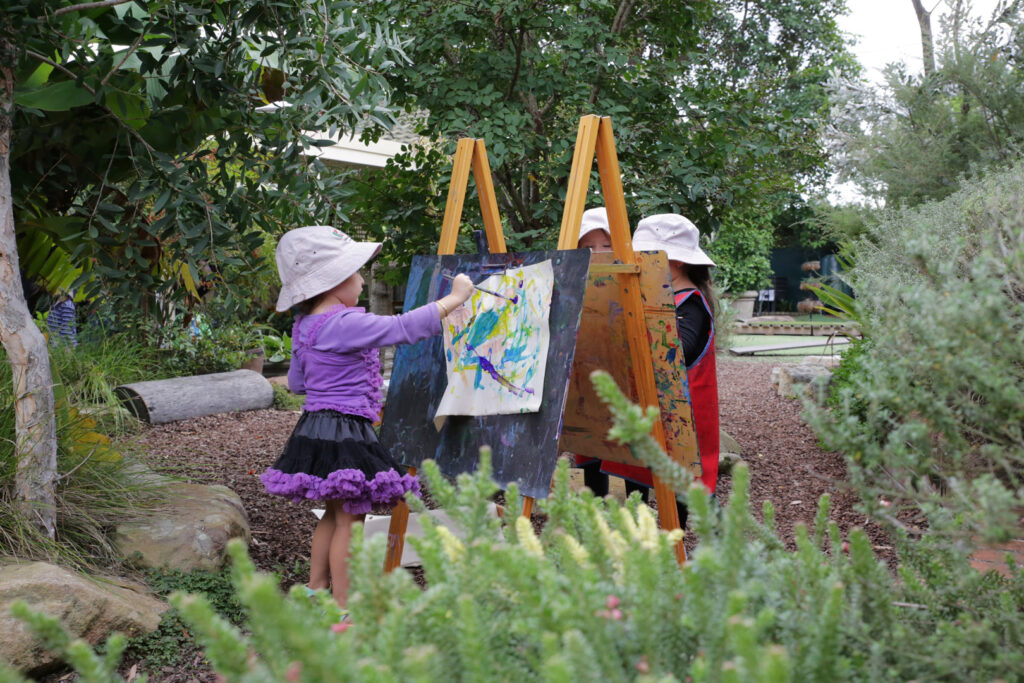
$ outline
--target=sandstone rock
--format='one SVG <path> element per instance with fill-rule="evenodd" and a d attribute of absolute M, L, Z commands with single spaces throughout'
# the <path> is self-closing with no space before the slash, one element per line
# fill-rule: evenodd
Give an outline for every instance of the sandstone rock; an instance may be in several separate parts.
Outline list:
<path fill-rule="evenodd" d="M 826 391 L 832 375 L 831 370 L 821 365 L 811 364 L 802 364 L 798 365 L 780 366 L 772 370 L 772 380 L 777 386 L 778 395 L 785 397 L 797 396 L 797 392 L 806 391 L 809 387 L 816 392 L 822 393 Z"/>
<path fill-rule="evenodd" d="M 736 440 L 722 429 L 720 429 L 720 452 L 725 452 L 737 454 L 742 454 L 742 449 Z"/>
<path fill-rule="evenodd" d="M 114 542 L 121 553 L 142 567 L 153 568 L 163 567 L 185 571 L 218 569 L 224 564 L 226 543 L 233 538 L 243 538 L 247 544 L 252 537 L 247 516 L 239 496 L 226 487 L 175 482 L 168 485 L 167 502 L 156 511 L 120 524 L 114 533 Z"/>
<path fill-rule="evenodd" d="M 827 368 L 833 369 L 839 365 L 842 359 L 841 355 L 838 353 L 833 355 L 810 355 L 803 358 L 802 364 L 807 365 L 820 365 Z"/>
<path fill-rule="evenodd" d="M 94 645 L 101 643 L 113 632 L 120 631 L 128 635 L 136 635 L 156 630 L 167 604 L 149 595 L 142 586 L 85 576 L 52 564 L 34 562 L 0 566 L 0 659 L 13 668 L 29 675 L 38 675 L 61 664 L 58 655 L 44 648 L 25 624 L 8 613 L 10 605 L 17 600 L 23 600 L 34 610 L 59 619 L 72 638 L 81 638 Z"/>

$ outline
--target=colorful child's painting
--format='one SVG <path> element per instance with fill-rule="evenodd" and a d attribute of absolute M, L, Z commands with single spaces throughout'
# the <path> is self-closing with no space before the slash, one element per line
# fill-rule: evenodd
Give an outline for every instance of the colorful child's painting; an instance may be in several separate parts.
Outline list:
<path fill-rule="evenodd" d="M 447 385 L 435 415 L 436 425 L 447 415 L 493 415 L 536 412 L 540 409 L 550 335 L 549 322 L 553 285 L 552 261 L 547 260 L 537 264 L 511 269 L 489 277 L 479 284 L 471 299 L 454 311 L 443 322 L 444 349 L 447 366 Z"/>

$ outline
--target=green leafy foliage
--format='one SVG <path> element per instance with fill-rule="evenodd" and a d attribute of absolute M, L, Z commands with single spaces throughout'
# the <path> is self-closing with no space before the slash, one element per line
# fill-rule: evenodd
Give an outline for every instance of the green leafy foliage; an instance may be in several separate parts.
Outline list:
<path fill-rule="evenodd" d="M 866 533 L 854 529 L 844 541 L 830 515 L 828 496 L 822 498 L 813 528 L 798 527 L 794 552 L 774 534 L 772 507 L 767 503 L 760 522 L 750 509 L 748 469 L 734 469 L 733 490 L 720 516 L 712 513 L 706 490 L 696 484 L 686 494 L 701 543 L 688 565 L 678 566 L 673 549 L 682 532 L 659 532 L 652 511 L 635 496 L 625 504 L 569 491 L 567 461 L 560 462 L 551 496 L 540 503 L 548 519 L 539 536 L 514 502 L 506 511 L 505 526 L 486 512 L 495 489 L 486 448 L 475 473 L 460 475 L 452 485 L 429 460 L 422 468 L 434 497 L 456 521 L 464 537 L 427 522 L 422 539 L 410 539 L 422 557 L 427 588 L 418 587 L 406 572 L 381 573 L 385 538 L 366 541 L 356 526 L 351 565 L 350 621 L 339 623 L 337 606 L 326 592 L 308 598 L 300 585 L 282 596 L 275 577 L 258 574 L 238 540 L 230 545 L 237 596 L 248 616 L 243 629 L 218 613 L 208 596 L 176 594 L 171 598 L 218 673 L 232 681 L 497 680 L 640 680 L 746 681 L 847 680 L 857 681 L 1012 678 L 1024 663 L 1024 572 L 1016 570 L 1011 578 L 971 571 L 962 550 L 930 541 L 922 546 L 899 539 L 905 560 L 896 578 L 874 556 Z M 647 433 L 655 414 L 628 403 L 607 374 L 595 373 L 595 385 L 614 415 L 612 438 L 628 439 L 631 450 L 675 487 L 686 485 L 690 476 L 658 449 Z M 508 486 L 506 500 L 519 501 L 514 485 Z"/>
<path fill-rule="evenodd" d="M 260 341 L 266 357 L 266 361 L 272 363 L 278 363 L 291 359 L 292 353 L 292 338 L 286 333 L 275 334 L 267 332 L 262 332 L 260 336 Z"/>
<path fill-rule="evenodd" d="M 305 403 L 305 396 L 291 393 L 287 388 L 278 384 L 273 384 L 273 389 L 274 399 L 273 404 L 276 409 L 283 410 L 300 410 Z"/>
<path fill-rule="evenodd" d="M 789 203 L 794 191 L 823 180 L 823 153 L 816 133 L 826 109 L 824 82 L 831 70 L 851 72 L 854 68 L 835 21 L 843 3 L 826 0 L 811 3 L 714 1 L 681 4 L 672 0 L 594 0 L 571 3 L 494 0 L 374 0 L 365 4 L 368 16 L 383 24 L 400 26 L 409 61 L 388 73 L 395 105 L 423 114 L 418 130 L 432 146 L 397 157 L 382 173 L 362 174 L 354 199 L 358 224 L 374 236 L 395 236 L 385 255 L 404 265 L 410 254 L 427 252 L 437 242 L 455 137 L 470 136 L 485 139 L 509 249 L 548 248 L 557 239 L 579 117 L 585 114 L 611 115 L 632 225 L 644 215 L 675 211 L 691 217 L 712 242 L 735 234 L 735 244 L 744 244 L 749 230 L 759 252 L 754 280 L 763 279 L 773 217 Z M 483 227 L 471 193 L 463 220 L 472 228 Z M 731 265 L 741 269 L 747 253 L 736 253 Z M 723 261 L 734 257 L 733 251 L 723 251 Z"/>
<path fill-rule="evenodd" d="M 237 275 L 257 270 L 264 239 L 296 225 L 344 221 L 340 179 L 306 154 L 339 131 L 388 122 L 386 72 L 404 58 L 390 27 L 370 24 L 352 1 L 303 2 L 219 1 L 120 3 L 105 7 L 71 9 L 70 1 L 14 0 L 0 25 L 0 41 L 9 46 L 14 67 L 11 175 L 16 227 L 22 252 L 46 234 L 60 258 L 39 271 L 49 281 L 69 267 L 82 269 L 77 283 L 90 296 L 113 297 L 120 305 L 157 315 L 157 293 L 166 308 L 168 301 L 198 300 L 202 289 L 231 287 Z M 283 100 L 289 105 L 261 111 L 261 105 Z"/>
<path fill-rule="evenodd" d="M 230 623 L 237 624 L 242 622 L 244 614 L 236 595 L 229 571 L 225 569 L 217 572 L 198 571 L 184 572 L 177 570 L 151 570 L 146 573 L 146 581 L 158 596 L 165 597 L 176 591 L 180 591 L 202 596 L 219 616 Z M 185 657 L 195 653 L 198 646 L 187 625 L 182 621 L 180 613 L 173 607 L 164 613 L 157 629 L 150 633 L 130 639 L 127 644 L 127 656 L 144 660 L 142 670 L 157 671 L 162 667 L 176 665 Z"/>
<path fill-rule="evenodd" d="M 143 515 L 162 500 L 160 485 L 135 478 L 133 462 L 113 445 L 107 432 L 131 422 L 128 417 L 119 422 L 113 418 L 116 403 L 103 404 L 115 383 L 139 378 L 142 372 L 140 356 L 133 355 L 132 346 L 110 342 L 84 342 L 73 353 L 70 347 L 54 347 L 51 357 L 54 373 L 60 383 L 55 386 L 57 435 L 57 530 L 55 539 L 50 539 L 35 525 L 30 523 L 14 496 L 14 482 L 17 469 L 15 418 L 13 409 L 0 410 L 0 557 L 55 561 L 79 569 L 116 566 L 121 561 L 110 540 L 109 531 L 128 515 Z M 13 406 L 11 367 L 4 353 L 0 352 L 0 406 Z"/>
<path fill-rule="evenodd" d="M 252 323 L 235 321 L 208 322 L 206 317 L 197 317 L 195 326 L 178 326 L 161 344 L 166 353 L 164 368 L 171 375 L 182 376 L 230 371 L 238 369 L 248 359 L 247 350 L 261 347 L 261 333 Z"/>
<path fill-rule="evenodd" d="M 824 443 L 847 454 L 850 476 L 863 496 L 865 511 L 899 529 L 911 511 L 924 511 L 933 532 L 979 535 L 992 539 L 1005 538 L 1016 526 L 1024 488 L 1024 289 L 1024 163 L 1010 169 L 964 185 L 960 191 L 942 201 L 923 204 L 913 210 L 890 211 L 855 245 L 857 260 L 846 276 L 855 287 L 861 328 L 869 340 L 846 358 L 829 402 L 831 411 L 810 407 L 810 420 Z"/>
<path fill-rule="evenodd" d="M 122 384 L 150 379 L 164 372 L 160 355 L 154 348 L 139 341 L 132 335 L 124 332 L 106 333 L 97 329 L 89 329 L 79 335 L 79 342 L 76 347 L 59 341 L 49 346 L 51 371 L 56 383 L 62 390 L 69 404 L 86 411 L 100 426 L 100 431 L 111 434 L 129 431 L 138 425 L 122 406 L 114 391 L 115 387 Z"/>

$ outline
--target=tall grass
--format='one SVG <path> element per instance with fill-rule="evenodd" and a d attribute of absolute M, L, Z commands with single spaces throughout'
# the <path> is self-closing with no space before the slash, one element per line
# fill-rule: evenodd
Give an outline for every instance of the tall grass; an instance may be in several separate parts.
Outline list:
<path fill-rule="evenodd" d="M 130 431 L 137 426 L 134 417 L 120 403 L 114 393 L 114 387 L 122 384 L 150 379 L 167 374 L 164 361 L 157 350 L 147 346 L 125 333 L 109 335 L 90 335 L 74 346 L 59 340 L 50 346 L 51 369 L 56 383 L 61 385 L 69 403 L 92 416 L 110 433 Z"/>
<path fill-rule="evenodd" d="M 51 347 L 51 363 L 54 373 L 58 451 L 57 516 L 56 539 L 49 539 L 24 517 L 12 492 L 17 465 L 12 373 L 7 357 L 0 350 L 0 556 L 53 561 L 80 569 L 107 567 L 119 561 L 108 535 L 118 522 L 149 511 L 161 500 L 160 486 L 131 477 L 131 463 L 115 449 L 105 431 L 121 431 L 134 419 L 120 413 L 111 389 L 119 383 L 145 378 L 153 361 L 141 347 L 116 339 L 87 342 L 76 347 L 62 344 Z"/>

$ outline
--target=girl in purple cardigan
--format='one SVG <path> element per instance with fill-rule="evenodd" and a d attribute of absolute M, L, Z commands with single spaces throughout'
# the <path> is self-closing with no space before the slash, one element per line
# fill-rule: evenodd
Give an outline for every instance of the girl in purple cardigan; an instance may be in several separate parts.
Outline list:
<path fill-rule="evenodd" d="M 373 506 L 392 506 L 409 491 L 419 492 L 419 484 L 414 476 L 399 473 L 402 467 L 378 442 L 372 425 L 382 410 L 382 383 L 378 347 L 415 342 L 441 332 L 440 320 L 471 296 L 474 284 L 462 273 L 454 279 L 450 295 L 399 316 L 376 316 L 356 305 L 365 282 L 358 271 L 380 251 L 380 243 L 356 242 L 343 232 L 328 226 L 311 226 L 288 231 L 281 239 L 275 256 L 282 284 L 276 310 L 300 309 L 293 328 L 293 355 L 288 375 L 289 389 L 307 396 L 302 414 L 278 460 L 260 476 L 267 492 L 299 500 L 304 498 L 326 500 L 326 511 L 316 528 L 312 540 L 309 589 L 329 588 L 341 608 L 346 605 L 348 588 L 347 566 L 352 523 L 360 522 Z"/>

